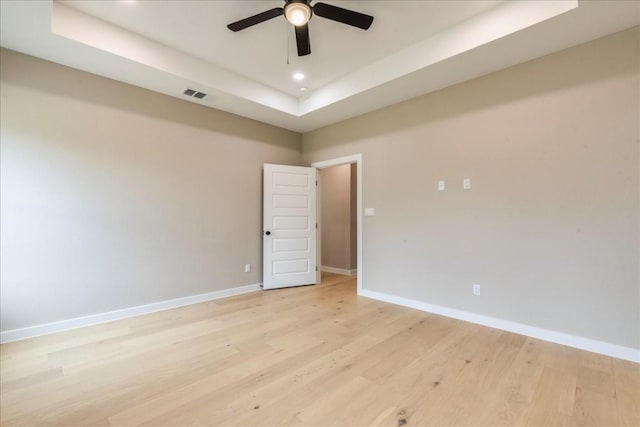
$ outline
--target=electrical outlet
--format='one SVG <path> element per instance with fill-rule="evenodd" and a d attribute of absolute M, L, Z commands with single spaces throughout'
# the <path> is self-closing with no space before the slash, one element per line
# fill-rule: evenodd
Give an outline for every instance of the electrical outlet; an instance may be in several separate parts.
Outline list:
<path fill-rule="evenodd" d="M 475 295 L 477 296 L 481 294 L 481 286 L 479 284 L 475 284 L 474 282 L 473 287 L 473 295 Z"/>
<path fill-rule="evenodd" d="M 251 271 L 251 265 L 249 264 L 245 264 L 245 273 L 247 273 Z"/>
<path fill-rule="evenodd" d="M 467 190 L 471 189 L 471 179 L 469 178 L 467 178 L 463 180 L 463 189 Z"/>

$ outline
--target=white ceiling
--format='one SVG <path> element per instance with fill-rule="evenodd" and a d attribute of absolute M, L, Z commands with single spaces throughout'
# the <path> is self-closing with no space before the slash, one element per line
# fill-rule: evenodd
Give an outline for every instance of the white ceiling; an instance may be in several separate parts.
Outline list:
<path fill-rule="evenodd" d="M 413 97 L 640 24 L 640 1 L 555 0 L 347 1 L 324 0 L 329 3 L 375 16 L 373 26 L 365 31 L 318 17 L 309 21 L 312 55 L 297 58 L 293 30 L 282 16 L 236 33 L 227 29 L 226 24 L 283 4 L 280 0 L 239 1 L 103 0 L 28 1 L 0 0 L 0 44 L 5 47 L 107 77 L 300 132 L 305 132 Z M 204 100 L 189 99 L 181 93 L 188 87 L 209 93 Z M 291 76 L 295 70 L 306 74 L 304 82 L 294 81 Z"/>
<path fill-rule="evenodd" d="M 385 18 L 378 19 L 368 32 L 319 17 L 314 18 L 309 24 L 313 55 L 297 57 L 293 28 L 282 16 L 236 33 L 225 28 L 229 23 L 284 4 L 283 0 L 267 1 L 161 1 L 119 2 L 66 0 L 64 4 L 135 33 L 287 93 L 295 97 L 301 97 L 300 87 L 304 86 L 314 90 L 384 57 L 497 5 L 499 1 L 480 1 L 420 2 L 376 1 L 372 8 L 372 2 L 352 1 L 333 2 L 341 6 Z M 290 77 L 295 70 L 302 70 L 308 76 L 303 83 L 296 82 Z"/>

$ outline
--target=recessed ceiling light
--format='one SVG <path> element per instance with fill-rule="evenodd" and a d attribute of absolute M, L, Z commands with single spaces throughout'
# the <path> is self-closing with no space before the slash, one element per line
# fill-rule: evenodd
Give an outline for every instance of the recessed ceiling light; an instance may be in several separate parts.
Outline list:
<path fill-rule="evenodd" d="M 305 92 L 309 89 L 306 87 L 302 87 L 301 86 L 300 91 Z"/>
<path fill-rule="evenodd" d="M 293 74 L 293 78 L 296 80 L 302 80 L 306 77 L 305 76 L 304 74 L 300 72 L 297 72 Z"/>

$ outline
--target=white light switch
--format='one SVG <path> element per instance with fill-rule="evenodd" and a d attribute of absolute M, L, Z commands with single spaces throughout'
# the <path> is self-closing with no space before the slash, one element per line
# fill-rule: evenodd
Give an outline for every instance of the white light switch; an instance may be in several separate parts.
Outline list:
<path fill-rule="evenodd" d="M 471 189 L 471 179 L 469 178 L 467 178 L 463 180 L 463 189 L 467 190 Z"/>
<path fill-rule="evenodd" d="M 444 191 L 445 189 L 445 182 L 444 180 L 440 180 L 439 182 L 438 180 L 438 191 Z"/>
<path fill-rule="evenodd" d="M 373 208 L 365 208 L 364 211 L 364 215 L 370 217 L 375 216 L 375 209 Z"/>

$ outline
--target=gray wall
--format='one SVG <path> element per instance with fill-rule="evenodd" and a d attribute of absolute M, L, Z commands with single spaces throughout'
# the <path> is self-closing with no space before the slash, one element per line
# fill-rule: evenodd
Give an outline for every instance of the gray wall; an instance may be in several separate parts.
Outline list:
<path fill-rule="evenodd" d="M 355 199 L 355 191 L 352 192 L 352 165 L 347 164 L 320 170 L 321 182 L 321 217 L 322 266 L 348 270 L 355 269 L 356 259 L 353 255 L 356 243 L 352 241 L 352 234 L 355 218 L 355 211 L 352 207 L 352 199 Z"/>
<path fill-rule="evenodd" d="M 1 258 L 1 324 L 4 331 L 154 302 L 261 282 L 262 163 L 300 164 L 301 135 L 9 51 L 1 51 Z M 244 273 L 244 263 L 252 263 L 252 273 Z"/>
<path fill-rule="evenodd" d="M 640 345 L 639 126 L 640 108 L 639 27 L 585 44 L 303 135 L 303 159 L 308 163 L 363 152 L 364 206 L 376 208 L 376 217 L 364 217 L 364 288 L 639 349 Z M 482 284 L 482 296 L 472 296 L 472 282 Z M 472 190 L 462 191 L 462 178 L 472 178 Z M 447 180 L 446 192 L 436 191 L 438 179 Z"/>

